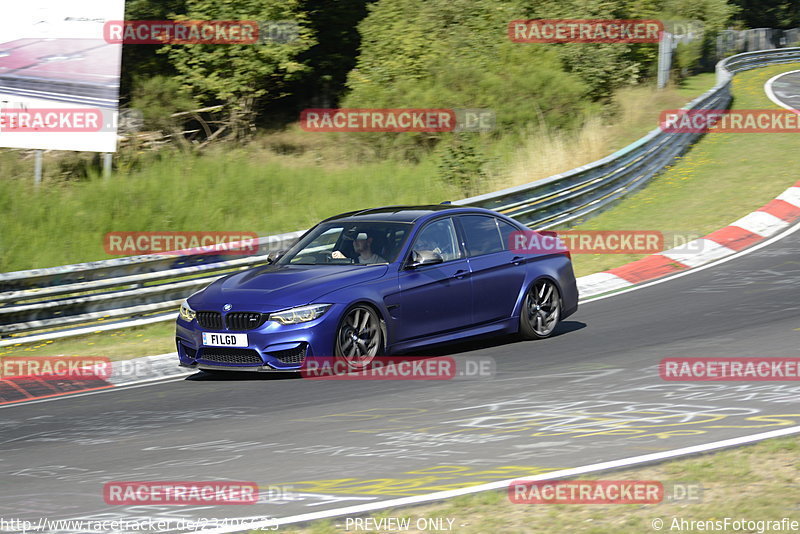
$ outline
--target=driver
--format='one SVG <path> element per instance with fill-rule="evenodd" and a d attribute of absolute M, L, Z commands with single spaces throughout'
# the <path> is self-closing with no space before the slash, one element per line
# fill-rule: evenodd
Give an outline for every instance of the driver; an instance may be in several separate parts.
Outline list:
<path fill-rule="evenodd" d="M 360 232 L 356 237 L 353 244 L 354 251 L 358 254 L 358 263 L 365 264 L 386 263 L 386 260 L 371 250 L 373 239 L 363 232 Z M 346 257 L 342 252 L 337 250 L 332 253 L 332 258 L 337 259 L 345 259 Z"/>

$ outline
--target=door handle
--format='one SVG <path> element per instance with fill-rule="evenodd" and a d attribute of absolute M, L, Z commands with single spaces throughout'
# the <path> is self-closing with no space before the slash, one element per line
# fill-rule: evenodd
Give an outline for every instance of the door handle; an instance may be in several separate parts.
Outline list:
<path fill-rule="evenodd" d="M 510 263 L 517 265 L 519 265 L 523 262 L 525 258 L 521 256 L 516 256 L 511 259 Z"/>
<path fill-rule="evenodd" d="M 453 274 L 452 278 L 462 279 L 463 278 L 470 273 L 466 270 L 459 269 Z"/>

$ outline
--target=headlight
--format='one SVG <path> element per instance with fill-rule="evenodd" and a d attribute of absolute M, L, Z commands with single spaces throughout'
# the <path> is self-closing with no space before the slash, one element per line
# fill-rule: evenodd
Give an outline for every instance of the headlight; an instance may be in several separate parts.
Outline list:
<path fill-rule="evenodd" d="M 332 305 L 330 304 L 314 304 L 312 305 L 302 306 L 283 311 L 270 314 L 269 320 L 277 322 L 284 325 L 301 323 L 313 320 L 323 315 Z"/>
<path fill-rule="evenodd" d="M 181 305 L 179 314 L 181 318 L 185 320 L 190 322 L 195 318 L 196 312 L 189 306 L 187 301 L 184 301 Z"/>

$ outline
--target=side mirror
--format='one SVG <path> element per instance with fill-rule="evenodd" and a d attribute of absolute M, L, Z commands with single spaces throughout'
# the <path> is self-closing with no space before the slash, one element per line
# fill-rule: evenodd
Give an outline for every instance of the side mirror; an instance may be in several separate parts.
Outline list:
<path fill-rule="evenodd" d="M 413 269 L 427 265 L 431 265 L 443 263 L 444 261 L 441 255 L 437 252 L 425 250 L 419 251 L 414 250 L 412 253 L 412 258 L 408 268 Z"/>
<path fill-rule="evenodd" d="M 285 250 L 277 250 L 279 251 L 274 251 L 269 253 L 267 257 L 267 262 L 268 264 L 272 264 L 278 261 L 287 251 Z"/>

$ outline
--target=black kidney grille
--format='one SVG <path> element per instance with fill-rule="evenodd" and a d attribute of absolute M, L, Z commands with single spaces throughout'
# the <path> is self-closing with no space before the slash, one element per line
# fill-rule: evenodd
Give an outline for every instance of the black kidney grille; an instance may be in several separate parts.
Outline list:
<path fill-rule="evenodd" d="M 302 363 L 306 356 L 307 345 L 303 344 L 298 347 L 293 349 L 271 352 L 270 354 L 282 362 L 288 364 L 293 364 Z"/>
<path fill-rule="evenodd" d="M 257 351 L 250 349 L 226 348 L 211 348 L 207 347 L 202 349 L 200 359 L 206 361 L 224 364 L 240 364 L 263 365 L 263 361 Z"/>
<path fill-rule="evenodd" d="M 198 311 L 196 314 L 196 319 L 198 323 L 202 328 L 219 330 L 223 329 L 222 315 L 218 312 L 208 311 Z"/>
<path fill-rule="evenodd" d="M 255 312 L 236 312 L 234 313 L 228 313 L 225 317 L 225 321 L 228 330 L 243 331 L 255 329 L 263 325 L 269 315 Z"/>

